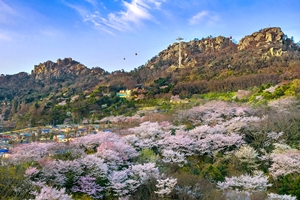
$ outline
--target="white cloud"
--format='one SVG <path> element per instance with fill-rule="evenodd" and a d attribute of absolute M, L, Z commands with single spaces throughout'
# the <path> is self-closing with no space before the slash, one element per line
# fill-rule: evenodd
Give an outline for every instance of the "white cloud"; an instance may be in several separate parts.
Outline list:
<path fill-rule="evenodd" d="M 16 12 L 9 6 L 9 5 L 4 2 L 4 0 L 0 0 L 0 12 L 3 13 L 8 13 L 12 14 Z"/>
<path fill-rule="evenodd" d="M 86 0 L 86 2 L 87 2 L 94 6 L 95 8 L 97 5 L 97 1 L 95 0 Z"/>
<path fill-rule="evenodd" d="M 189 24 L 194 25 L 198 23 L 203 20 L 207 15 L 208 17 L 208 11 L 203 11 L 201 12 L 200 12 L 195 15 L 189 20 Z"/>
<path fill-rule="evenodd" d="M 115 31 L 128 31 L 135 30 L 133 29 L 142 25 L 144 21 L 149 20 L 155 20 L 151 12 L 154 10 L 160 9 L 161 5 L 165 0 L 131 0 L 131 2 L 124 1 L 121 1 L 123 9 L 121 10 L 111 12 L 105 16 L 101 15 L 99 11 L 90 12 L 82 7 L 70 4 L 65 2 L 65 4 L 74 9 L 83 17 L 83 21 L 87 22 L 91 22 L 95 27 L 100 28 L 107 32 L 112 33 Z M 93 0 L 84 0 L 92 5 L 96 5 L 96 2 Z M 101 3 L 101 8 L 106 8 L 105 5 Z M 118 3 L 119 2 L 113 2 Z"/>
<path fill-rule="evenodd" d="M 192 25 L 196 25 L 203 22 L 204 23 L 210 25 L 214 24 L 215 22 L 219 21 L 220 18 L 219 17 L 217 14 L 211 12 L 204 10 L 206 11 L 202 11 L 198 13 L 191 18 L 189 20 L 189 24 Z"/>
<path fill-rule="evenodd" d="M 2 0 L 0 0 L 0 23 L 9 23 L 10 17 L 10 16 L 15 15 L 17 15 L 17 13 L 12 7 L 7 4 Z"/>
<path fill-rule="evenodd" d="M 65 2 L 66 1 L 63 1 L 65 5 L 73 9 L 77 12 L 79 12 L 77 13 L 83 17 L 89 14 L 89 11 L 82 6 L 77 5 Z"/>

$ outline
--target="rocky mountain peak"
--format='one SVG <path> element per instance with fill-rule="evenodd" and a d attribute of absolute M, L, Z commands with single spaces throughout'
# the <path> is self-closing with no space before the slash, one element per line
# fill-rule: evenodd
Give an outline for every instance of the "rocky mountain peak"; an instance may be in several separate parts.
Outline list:
<path fill-rule="evenodd" d="M 181 56 L 181 67 L 194 67 L 197 62 L 195 55 L 202 53 L 208 53 L 217 52 L 231 45 L 236 46 L 231 40 L 232 39 L 221 36 L 215 37 L 209 36 L 200 40 L 196 38 L 188 42 L 180 42 Z M 168 48 L 162 51 L 155 57 L 150 60 L 147 65 L 151 68 L 155 68 L 156 66 L 160 66 L 165 64 L 168 65 L 172 63 L 178 63 L 179 49 L 179 43 L 174 43 L 168 46 Z M 172 65 L 170 69 L 174 69 L 178 67 Z"/>
<path fill-rule="evenodd" d="M 238 50 L 249 50 L 253 49 L 264 58 L 268 58 L 274 56 L 280 56 L 287 52 L 288 50 L 295 51 L 299 50 L 299 47 L 294 43 L 292 39 L 288 38 L 282 31 L 281 28 L 277 27 L 271 27 L 269 28 L 265 28 L 253 33 L 253 34 L 246 36 L 239 41 L 238 46 Z"/>
<path fill-rule="evenodd" d="M 240 41 L 238 44 L 238 49 L 241 50 L 258 47 L 264 47 L 267 45 L 271 44 L 279 46 L 284 44 L 285 36 L 280 27 L 273 27 L 271 28 L 265 28 L 253 33 L 253 34 L 246 36 L 240 40 Z"/>
<path fill-rule="evenodd" d="M 82 64 L 76 61 L 71 58 L 65 58 L 63 59 L 58 59 L 56 63 L 51 61 L 47 61 L 38 65 L 35 65 L 33 70 L 32 70 L 31 74 L 34 78 L 39 80 L 46 79 L 52 77 L 57 77 L 55 78 L 68 74 L 79 75 L 86 72 L 87 68 Z"/>

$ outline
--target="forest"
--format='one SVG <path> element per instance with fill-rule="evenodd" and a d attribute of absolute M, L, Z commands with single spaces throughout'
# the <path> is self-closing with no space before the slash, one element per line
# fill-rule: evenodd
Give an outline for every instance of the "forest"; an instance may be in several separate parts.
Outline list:
<path fill-rule="evenodd" d="M 168 120 L 144 121 L 128 127 L 109 132 L 100 131 L 94 134 L 76 138 L 72 141 L 66 143 L 46 142 L 34 142 L 26 144 L 20 144 L 13 147 L 7 157 L 1 159 L 0 188 L 2 199 L 132 199 L 251 199 L 300 199 L 300 154 L 299 145 L 300 133 L 299 98 L 292 92 L 296 90 L 296 82 L 285 91 L 286 95 L 267 100 L 262 103 L 251 104 L 248 102 L 205 99 L 188 108 L 176 110 Z M 116 116 L 114 121 L 129 120 L 130 116 L 126 118 Z M 266 85 L 262 93 L 271 88 Z"/>

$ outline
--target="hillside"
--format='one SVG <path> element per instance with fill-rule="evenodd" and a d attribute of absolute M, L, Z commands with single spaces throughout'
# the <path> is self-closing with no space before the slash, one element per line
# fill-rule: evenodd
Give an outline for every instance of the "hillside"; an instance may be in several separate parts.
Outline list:
<path fill-rule="evenodd" d="M 215 83 L 228 79 L 233 79 L 231 82 L 239 81 L 248 75 L 258 74 L 265 75 L 274 75 L 281 79 L 291 79 L 299 77 L 299 72 L 297 67 L 299 66 L 299 47 L 294 44 L 291 40 L 284 35 L 280 28 L 266 28 L 252 34 L 243 38 L 238 44 L 234 44 L 229 38 L 225 38 L 221 36 L 214 38 L 208 37 L 200 40 L 196 39 L 187 43 L 182 42 L 181 47 L 182 63 L 181 68 L 178 68 L 178 43 L 173 44 L 153 58 L 145 65 L 134 71 L 132 73 L 138 83 L 147 83 L 151 84 L 158 77 L 165 77 L 170 76 L 173 83 L 183 82 L 206 81 L 213 81 Z M 218 85 L 212 90 L 223 90 Z"/>
<path fill-rule="evenodd" d="M 60 59 L 55 62 L 49 61 L 36 65 L 30 74 L 24 73 L 0 77 L 1 125 L 2 130 L 18 129 L 0 134 L 0 199 L 70 199 L 138 200 L 176 199 L 195 200 L 225 200 L 234 199 L 257 200 L 293 200 L 300 199 L 300 128 L 300 48 L 278 28 L 266 28 L 245 37 L 237 44 L 233 43 L 230 38 L 220 36 L 215 38 L 209 37 L 181 43 L 182 65 L 178 66 L 178 43 L 173 44 L 153 58 L 145 65 L 130 72 L 118 71 L 109 73 L 100 68 L 89 68 L 70 58 Z"/>
<path fill-rule="evenodd" d="M 166 91 L 175 94 L 180 94 L 187 97 L 193 94 L 211 91 L 233 91 L 259 85 L 270 82 L 274 84 L 286 80 L 291 80 L 300 76 L 299 69 L 299 47 L 278 28 L 266 28 L 245 37 L 237 44 L 233 43 L 230 38 L 219 36 L 214 38 L 210 37 L 199 39 L 195 39 L 188 42 L 181 42 L 181 67 L 179 68 L 178 59 L 179 47 L 178 43 L 174 43 L 151 59 L 144 65 L 137 68 L 128 73 L 117 72 L 110 76 L 103 82 L 99 85 L 106 86 L 104 85 L 117 86 L 124 85 L 128 88 L 134 88 L 134 84 L 142 84 L 157 89 L 151 90 L 151 98 L 162 93 L 167 90 L 160 90 L 157 88 L 167 85 L 173 85 L 172 89 Z"/>
<path fill-rule="evenodd" d="M 0 155 L 4 155 L 0 160 L 0 196 L 4 199 L 46 199 L 61 200 L 84 199 L 119 200 L 123 199 L 134 200 L 233 200 L 295 200 L 300 198 L 300 166 L 299 133 L 300 123 L 299 101 L 293 98 L 272 102 L 269 109 L 261 110 L 241 103 L 218 101 L 212 101 L 187 109 L 176 112 L 174 120 L 170 118 L 153 122 L 143 120 L 136 117 L 119 118 L 114 124 L 127 124 L 134 120 L 140 121 L 129 128 L 116 129 L 109 131 L 97 130 L 95 126 L 90 130 L 81 131 L 70 127 L 59 126 L 69 131 L 61 132 L 58 126 L 46 133 L 34 131 L 26 134 L 30 142 L 19 144 L 18 139 L 25 135 L 21 132 L 15 133 L 14 144 L 9 150 L 1 149 Z M 42 140 L 35 141 L 42 137 L 49 137 L 46 142 Z M 58 137 L 68 141 L 59 141 Z"/>
<path fill-rule="evenodd" d="M 152 58 L 144 65 L 129 72 L 117 71 L 110 73 L 98 67 L 90 69 L 82 64 L 70 58 L 59 59 L 55 62 L 49 61 L 36 65 L 30 74 L 22 73 L 0 77 L 0 95 L 2 119 L 2 124 L 6 123 L 19 126 L 36 125 L 63 123 L 68 118 L 72 121 L 77 123 L 86 118 L 100 119 L 111 114 L 115 115 L 136 112 L 136 102 L 116 97 L 116 93 L 122 89 L 134 89 L 133 96 L 150 100 L 154 98 L 162 98 L 168 101 L 172 95 L 178 95 L 182 98 L 189 98 L 194 94 L 203 94 L 209 92 L 230 92 L 270 83 L 274 85 L 283 82 L 288 82 L 300 77 L 300 47 L 294 41 L 286 36 L 280 28 L 274 27 L 260 30 L 242 38 L 238 44 L 233 43 L 231 39 L 222 36 L 197 39 L 187 42 L 181 42 L 180 46 L 181 54 L 181 67 L 178 66 L 179 48 L 178 42 L 173 44 Z"/>

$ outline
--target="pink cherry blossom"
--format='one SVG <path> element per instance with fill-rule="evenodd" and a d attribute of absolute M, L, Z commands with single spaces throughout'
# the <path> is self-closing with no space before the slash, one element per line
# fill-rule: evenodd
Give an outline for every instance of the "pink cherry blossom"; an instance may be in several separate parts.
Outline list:
<path fill-rule="evenodd" d="M 97 199 L 100 198 L 101 198 L 104 196 L 100 193 L 104 190 L 103 187 L 102 187 L 95 182 L 96 178 L 91 177 L 87 176 L 82 176 L 75 182 L 73 187 L 71 189 L 72 192 L 80 192 Z"/>

